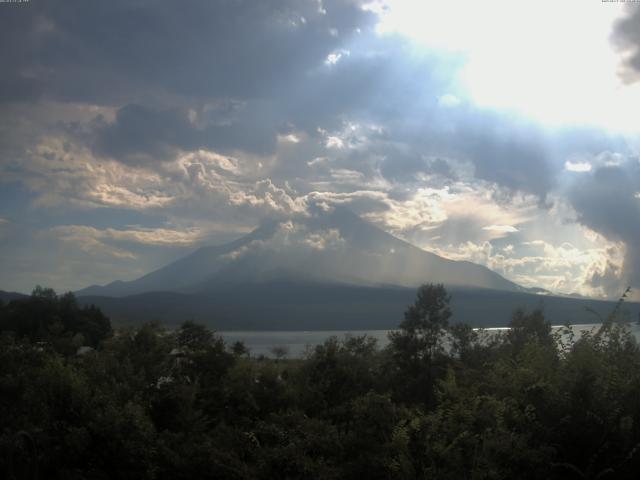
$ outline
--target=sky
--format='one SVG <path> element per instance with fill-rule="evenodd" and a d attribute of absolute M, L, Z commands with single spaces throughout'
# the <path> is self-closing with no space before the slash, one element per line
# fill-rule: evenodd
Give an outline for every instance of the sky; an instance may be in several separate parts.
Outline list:
<path fill-rule="evenodd" d="M 385 230 L 420 247 L 451 259 L 477 262 L 524 286 L 615 299 L 630 285 L 640 300 L 640 9 L 634 3 L 597 0 L 445 2 L 330 0 L 220 0 L 216 1 L 118 0 L 32 0 L 20 3 L 0 3 L 0 259 L 0 289 L 27 292 L 38 284 L 64 291 L 138 277 L 204 245 L 221 244 L 246 234 L 266 220 L 296 218 L 320 208 L 343 205 Z"/>

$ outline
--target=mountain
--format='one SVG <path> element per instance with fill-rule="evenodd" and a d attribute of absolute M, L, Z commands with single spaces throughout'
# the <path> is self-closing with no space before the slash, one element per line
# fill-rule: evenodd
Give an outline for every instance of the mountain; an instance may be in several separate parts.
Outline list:
<path fill-rule="evenodd" d="M 104 286 L 92 286 L 77 292 L 78 296 L 98 296 L 121 297 L 159 291 L 189 294 L 204 294 L 243 285 L 281 282 L 374 287 L 415 287 L 426 282 L 443 283 L 448 287 L 459 286 L 510 291 L 524 291 L 521 287 L 483 266 L 469 262 L 449 260 L 416 247 L 385 232 L 343 208 L 336 209 L 305 218 L 266 224 L 246 236 L 225 245 L 202 247 L 189 255 L 133 281 L 117 281 Z"/>
<path fill-rule="evenodd" d="M 234 286 L 200 294 L 191 294 L 167 292 L 151 292 L 123 297 L 107 297 L 93 296 L 79 297 L 80 304 L 96 304 L 117 324 L 138 325 L 146 321 L 159 320 L 167 326 L 176 326 L 186 320 L 193 320 L 217 330 L 290 330 L 302 331 L 319 330 L 368 330 L 396 328 L 402 319 L 404 311 L 415 299 L 415 288 L 371 287 L 284 282 L 275 281 L 270 283 Z M 587 312 L 586 307 L 604 318 L 615 308 L 615 302 L 542 295 L 530 293 L 461 287 L 447 289 L 451 295 L 452 322 L 464 322 L 476 327 L 503 327 L 508 325 L 514 310 L 521 308 L 531 311 L 536 308 L 542 308 L 547 319 L 556 326 L 565 323 L 581 324 L 599 321 L 598 316 Z M 621 319 L 635 320 L 640 312 L 640 303 L 625 303 L 621 312 Z"/>
<path fill-rule="evenodd" d="M 81 304 L 96 304 L 117 323 L 135 324 L 156 319 L 173 326 L 191 318 L 219 330 L 352 330 L 388 329 L 397 327 L 407 306 L 414 301 L 416 286 L 428 282 L 443 282 L 452 296 L 452 322 L 465 322 L 478 327 L 506 326 L 515 308 L 532 309 L 542 307 L 546 316 L 553 324 L 594 322 L 599 319 L 586 313 L 585 306 L 605 318 L 616 303 L 559 296 L 540 288 L 524 289 L 479 264 L 449 260 L 420 249 L 381 230 L 347 210 L 339 209 L 313 216 L 265 224 L 246 236 L 225 245 L 203 247 L 179 260 L 135 280 L 127 282 L 119 281 L 103 286 L 93 286 L 77 292 Z M 625 303 L 624 318 L 636 319 L 640 313 L 640 304 Z"/>
<path fill-rule="evenodd" d="M 28 298 L 28 295 L 16 292 L 9 292 L 0 290 L 0 301 L 1 301 L 5 303 L 9 303 L 10 301 Z"/>

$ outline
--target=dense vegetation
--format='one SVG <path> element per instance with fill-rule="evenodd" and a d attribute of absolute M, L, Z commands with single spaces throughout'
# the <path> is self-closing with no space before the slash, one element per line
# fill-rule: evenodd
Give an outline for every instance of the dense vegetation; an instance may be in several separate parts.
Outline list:
<path fill-rule="evenodd" d="M 9 478 L 103 479 L 108 478 L 322 479 L 453 478 L 491 479 L 524 478 L 637 478 L 640 459 L 640 351 L 626 327 L 609 322 L 597 332 L 579 337 L 553 334 L 541 311 L 514 313 L 509 332 L 501 335 L 487 335 L 460 324 L 450 325 L 449 297 L 442 286 L 427 285 L 419 289 L 415 304 L 409 307 L 399 330 L 391 334 L 389 347 L 380 350 L 370 337 L 331 338 L 298 360 L 252 358 L 242 344 L 228 345 L 205 327 L 189 322 L 172 332 L 155 323 L 114 332 L 98 308 L 79 308 L 72 295 L 56 296 L 52 290 L 37 289 L 29 299 L 13 301 L 0 307 L 0 477 Z"/>

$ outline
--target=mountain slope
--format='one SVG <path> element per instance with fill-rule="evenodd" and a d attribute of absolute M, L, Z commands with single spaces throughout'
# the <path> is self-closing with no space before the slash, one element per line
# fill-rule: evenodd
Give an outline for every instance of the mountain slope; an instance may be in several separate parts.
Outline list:
<path fill-rule="evenodd" d="M 103 287 L 95 286 L 79 291 L 77 295 L 123 296 L 139 294 L 152 291 L 162 291 L 188 293 L 205 293 L 236 285 L 283 281 L 366 286 L 390 286 L 413 287 L 426 282 L 438 282 L 450 286 L 461 286 L 513 291 L 521 291 L 520 287 L 485 267 L 469 262 L 452 261 L 418 248 L 387 233 L 363 220 L 348 210 L 339 208 L 330 212 L 286 222 L 272 222 L 233 242 L 221 246 L 201 248 L 186 257 L 130 282 L 114 282 Z"/>
<path fill-rule="evenodd" d="M 254 284 L 225 288 L 203 294 L 189 294 L 165 292 L 151 292 L 119 298 L 94 296 L 78 298 L 82 305 L 96 304 L 117 324 L 139 325 L 147 321 L 158 320 L 169 326 L 176 326 L 186 320 L 194 320 L 217 330 L 368 330 L 397 328 L 407 307 L 415 301 L 415 288 L 370 287 L 282 282 L 271 282 L 266 284 Z M 566 322 L 580 324 L 597 321 L 597 317 L 586 312 L 587 307 L 604 317 L 615 308 L 615 302 L 541 295 L 528 293 L 459 287 L 453 287 L 448 290 L 451 295 L 452 323 L 464 322 L 476 327 L 506 327 L 515 309 L 523 308 L 529 311 L 542 307 L 546 319 L 556 326 Z M 640 311 L 640 303 L 625 303 L 621 311 L 621 318 L 636 319 Z"/>
<path fill-rule="evenodd" d="M 0 290 L 0 301 L 6 303 L 7 303 L 14 300 L 18 300 L 26 298 L 28 298 L 28 295 L 16 292 L 12 292 L 4 291 Z"/>
<path fill-rule="evenodd" d="M 266 238 L 275 230 L 277 224 L 273 223 L 256 230 L 241 239 L 219 246 L 203 246 L 191 254 L 161 268 L 132 281 L 116 281 L 104 286 L 94 285 L 76 292 L 78 296 L 87 295 L 126 296 L 152 291 L 172 291 L 177 292 L 182 291 L 207 280 L 225 265 L 221 257 L 240 248 L 246 244 Z"/>

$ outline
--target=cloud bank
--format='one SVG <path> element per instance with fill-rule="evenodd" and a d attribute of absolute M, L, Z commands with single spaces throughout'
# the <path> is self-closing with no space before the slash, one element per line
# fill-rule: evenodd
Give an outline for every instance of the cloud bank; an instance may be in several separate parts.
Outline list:
<path fill-rule="evenodd" d="M 63 289 L 138 275 L 171 260 L 197 246 L 231 240 L 270 218 L 282 221 L 334 205 L 344 205 L 388 231 L 443 256 L 480 262 L 525 285 L 590 295 L 615 296 L 628 284 L 640 287 L 639 210 L 640 177 L 636 139 L 588 126 L 549 127 L 512 112 L 479 107 L 466 94 L 460 78 L 465 62 L 464 55 L 419 47 L 405 36 L 377 32 L 379 13 L 357 0 L 269 0 L 261 2 L 74 1 L 34 2 L 0 8 L 0 41 L 13 47 L 0 51 L 3 74 L 0 84 L 0 218 L 0 288 L 29 290 L 36 281 Z M 638 9 L 630 9 L 611 37 L 622 53 L 629 82 L 638 68 Z M 303 240 L 319 248 L 338 240 L 329 236 Z M 56 244 L 48 255 L 40 250 L 46 240 Z M 69 260 L 61 269 L 59 258 Z"/>

